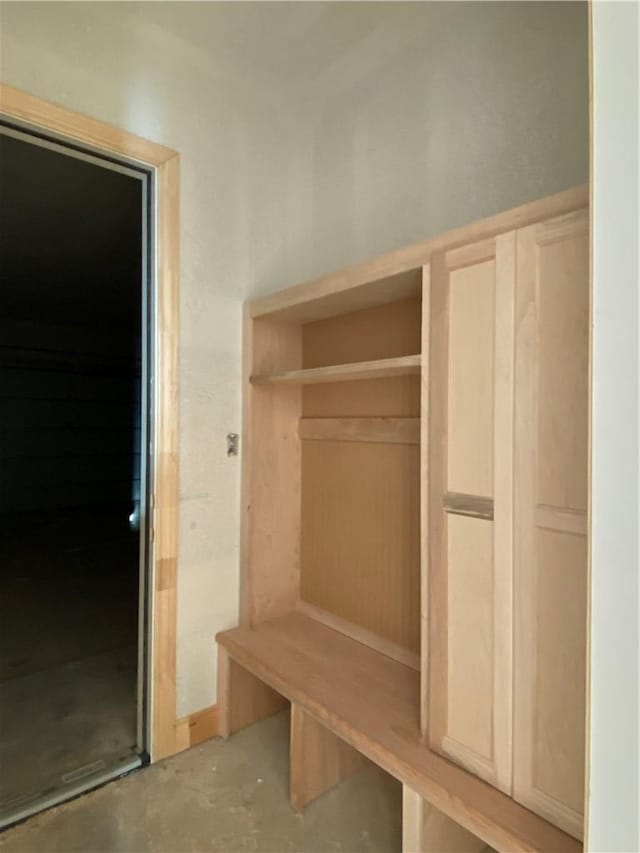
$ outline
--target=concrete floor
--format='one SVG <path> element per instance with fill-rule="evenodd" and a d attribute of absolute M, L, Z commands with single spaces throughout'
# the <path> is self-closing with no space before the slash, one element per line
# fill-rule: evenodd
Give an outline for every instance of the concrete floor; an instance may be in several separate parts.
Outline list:
<path fill-rule="evenodd" d="M 59 787 L 65 780 L 65 776 L 83 766 L 100 762 L 104 769 L 135 748 L 136 714 L 136 647 L 132 646 L 98 655 L 10 680 L 0 685 L 0 810 L 10 812 L 17 803 L 47 789 Z"/>
<path fill-rule="evenodd" d="M 136 734 L 137 620 L 138 582 L 138 536 L 129 530 L 126 511 L 109 508 L 0 516 L 0 778 L 0 814 L 10 814 L 23 802 L 48 789 L 62 786 L 67 774 L 97 762 L 107 767 L 134 747 Z"/>
<path fill-rule="evenodd" d="M 117 851 L 175 853 L 216 851 L 220 853 L 287 853 L 341 853 L 390 853 L 401 850 L 401 785 L 372 764 L 310 804 L 302 815 L 292 812 L 288 803 L 288 714 L 284 713 L 261 722 L 233 736 L 229 741 L 214 740 L 109 784 L 78 799 L 44 813 L 0 835 L 0 850 L 4 853 L 73 853 L 111 853 Z"/>

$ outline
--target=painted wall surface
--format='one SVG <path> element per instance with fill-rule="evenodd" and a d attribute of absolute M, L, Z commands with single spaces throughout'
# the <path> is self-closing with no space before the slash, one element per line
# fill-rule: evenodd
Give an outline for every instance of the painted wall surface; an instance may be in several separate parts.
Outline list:
<path fill-rule="evenodd" d="M 180 481 L 177 671 L 178 716 L 184 715 L 215 702 L 215 632 L 238 623 L 239 458 L 226 458 L 225 434 L 240 431 L 241 303 L 250 283 L 259 279 L 274 288 L 287 278 L 287 146 L 290 112 L 275 88 L 266 84 L 262 75 L 250 73 L 244 56 L 212 51 L 209 55 L 145 20 L 143 7 L 124 13 L 129 4 L 17 3 L 2 5 L 1 68 L 3 82 L 110 123 L 178 150 L 181 157 L 180 399 Z"/>
<path fill-rule="evenodd" d="M 178 715 L 190 713 L 215 701 L 214 633 L 236 622 L 238 596 L 239 460 L 225 458 L 224 434 L 240 430 L 241 300 L 248 294 L 265 293 L 587 180 L 587 23 L 585 3 L 509 3 L 298 3 L 3 4 L 2 11 L 2 79 L 8 83 L 178 149 L 181 155 L 180 532 L 178 580 Z"/>
<path fill-rule="evenodd" d="M 623 2 L 594 2 L 593 7 L 593 331 L 591 625 L 590 731 L 587 850 L 604 852 L 640 850 L 640 597 L 640 559 L 639 534 L 640 506 L 640 322 L 638 237 L 640 233 L 640 82 L 639 77 L 640 17 L 638 4 Z"/>
<path fill-rule="evenodd" d="M 587 5 L 581 2 L 456 2 L 394 4 L 393 16 L 353 45 L 353 49 L 324 70 L 311 90 L 300 97 L 312 112 L 307 155 L 308 242 L 302 278 L 309 278 L 428 237 L 520 204 L 588 181 L 588 76 Z"/>

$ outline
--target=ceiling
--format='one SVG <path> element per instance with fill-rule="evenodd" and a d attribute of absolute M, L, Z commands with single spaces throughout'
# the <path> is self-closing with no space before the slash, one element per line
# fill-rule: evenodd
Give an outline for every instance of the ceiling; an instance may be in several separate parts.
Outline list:
<path fill-rule="evenodd" d="M 141 286 L 142 218 L 142 185 L 138 179 L 8 136 L 0 135 L 0 317 L 53 324 L 104 327 L 106 322 L 128 331 L 138 327 Z"/>
<path fill-rule="evenodd" d="M 212 55 L 221 50 L 286 83 L 308 84 L 351 51 L 374 31 L 383 27 L 391 38 L 393 28 L 409 15 L 414 27 L 421 3 L 386 2 L 177 2 L 143 3 L 126 3 L 126 14 L 139 16 L 147 24 L 151 22 L 197 48 Z"/>

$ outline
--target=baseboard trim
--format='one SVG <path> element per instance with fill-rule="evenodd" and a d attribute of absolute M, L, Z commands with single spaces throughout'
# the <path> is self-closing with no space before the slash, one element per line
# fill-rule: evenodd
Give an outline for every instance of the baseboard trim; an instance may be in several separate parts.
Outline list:
<path fill-rule="evenodd" d="M 176 747 L 176 753 L 199 744 L 209 739 L 219 736 L 218 709 L 217 705 L 212 705 L 177 720 L 175 733 Z"/>

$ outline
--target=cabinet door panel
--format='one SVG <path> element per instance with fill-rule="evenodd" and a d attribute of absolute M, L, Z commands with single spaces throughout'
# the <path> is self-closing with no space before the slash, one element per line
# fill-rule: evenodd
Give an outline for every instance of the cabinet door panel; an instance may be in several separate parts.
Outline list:
<path fill-rule="evenodd" d="M 513 352 L 515 272 L 515 233 L 510 233 L 433 257 L 430 272 L 428 446 L 428 652 L 429 670 L 428 719 L 422 721 L 431 747 L 504 790 L 511 791 L 512 626 Z"/>
<path fill-rule="evenodd" d="M 582 838 L 584 773 L 586 641 L 588 459 L 587 454 L 588 408 L 588 222 L 586 210 L 518 231 L 517 253 L 515 434 L 516 438 L 514 589 L 515 596 L 514 669 L 514 798 L 573 835 Z"/>

